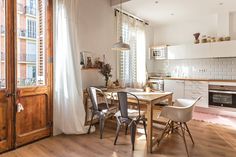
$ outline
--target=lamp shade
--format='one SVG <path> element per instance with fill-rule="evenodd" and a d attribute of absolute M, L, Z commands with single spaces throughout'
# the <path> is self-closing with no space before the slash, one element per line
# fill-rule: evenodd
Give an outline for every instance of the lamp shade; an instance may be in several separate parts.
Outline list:
<path fill-rule="evenodd" d="M 127 44 L 123 42 L 122 36 L 121 35 L 119 42 L 115 43 L 112 48 L 112 50 L 117 51 L 123 51 L 130 50 L 130 45 Z"/>

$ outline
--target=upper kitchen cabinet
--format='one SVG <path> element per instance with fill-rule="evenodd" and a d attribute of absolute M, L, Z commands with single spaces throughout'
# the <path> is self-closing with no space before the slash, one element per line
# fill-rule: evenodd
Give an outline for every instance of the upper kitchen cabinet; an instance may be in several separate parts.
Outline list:
<path fill-rule="evenodd" d="M 186 49 L 186 45 L 178 45 L 174 46 L 168 46 L 168 59 L 183 59 L 185 58 L 187 54 L 185 53 L 187 52 Z"/>
<path fill-rule="evenodd" d="M 197 44 L 184 45 L 170 46 L 168 48 L 168 59 L 188 59 L 207 58 L 226 57 L 236 57 L 236 40 L 232 40 L 234 41 L 228 41 L 211 43 Z"/>
<path fill-rule="evenodd" d="M 221 42 L 211 43 L 210 52 L 210 56 L 213 57 L 236 57 L 236 40 L 232 40 L 234 41 L 227 41 Z"/>
<path fill-rule="evenodd" d="M 209 58 L 210 56 L 210 45 L 209 43 L 206 43 L 202 44 L 196 44 L 186 45 L 186 58 L 189 59 L 204 58 Z"/>

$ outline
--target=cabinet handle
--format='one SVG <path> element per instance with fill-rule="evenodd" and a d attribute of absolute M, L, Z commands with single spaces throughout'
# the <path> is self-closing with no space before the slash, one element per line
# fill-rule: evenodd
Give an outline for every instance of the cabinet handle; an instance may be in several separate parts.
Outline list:
<path fill-rule="evenodd" d="M 184 83 L 184 81 L 176 81 L 176 83 Z"/>

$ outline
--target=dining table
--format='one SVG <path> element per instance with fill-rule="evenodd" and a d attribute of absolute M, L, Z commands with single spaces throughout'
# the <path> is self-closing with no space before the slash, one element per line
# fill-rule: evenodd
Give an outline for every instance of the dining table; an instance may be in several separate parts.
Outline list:
<path fill-rule="evenodd" d="M 147 151 L 152 154 L 153 148 L 158 142 L 157 138 L 153 137 L 153 111 L 156 105 L 161 103 L 162 102 L 166 102 L 168 106 L 169 105 L 172 105 L 172 97 L 173 93 L 172 92 L 156 91 L 146 92 L 142 90 L 138 89 L 128 88 L 124 89 L 107 89 L 109 90 L 105 91 L 105 94 L 110 95 L 116 93 L 120 91 L 124 91 L 129 92 L 137 96 L 140 102 L 140 104 L 146 105 L 147 111 L 146 110 L 147 118 L 146 116 L 147 122 Z M 128 97 L 128 102 L 134 102 L 135 98 L 133 97 Z"/>

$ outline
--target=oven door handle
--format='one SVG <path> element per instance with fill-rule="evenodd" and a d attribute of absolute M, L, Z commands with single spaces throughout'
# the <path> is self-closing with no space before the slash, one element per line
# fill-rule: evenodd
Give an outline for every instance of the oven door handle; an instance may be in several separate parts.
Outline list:
<path fill-rule="evenodd" d="M 236 94 L 236 91 L 227 91 L 213 90 L 209 90 L 209 92 L 214 93 L 227 94 Z"/>

